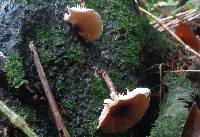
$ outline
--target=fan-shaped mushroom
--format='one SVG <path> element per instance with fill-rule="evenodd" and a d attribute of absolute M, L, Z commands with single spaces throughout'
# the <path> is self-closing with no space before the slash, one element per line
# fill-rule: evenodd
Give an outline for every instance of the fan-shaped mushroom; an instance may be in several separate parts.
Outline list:
<path fill-rule="evenodd" d="M 147 88 L 137 88 L 130 92 L 127 89 L 127 93 L 126 95 L 120 94 L 117 95 L 117 93 L 113 84 L 111 80 L 106 72 L 102 70 L 98 70 L 97 73 L 99 75 L 104 79 L 111 92 L 110 95 L 112 99 L 105 99 L 104 102 L 104 108 L 99 119 L 99 124 L 97 128 L 105 133 L 116 133 L 121 132 L 125 130 L 138 122 L 143 116 L 147 110 L 149 106 L 149 100 L 150 90 Z"/>
<path fill-rule="evenodd" d="M 78 27 L 79 32 L 77 33 L 81 36 L 88 42 L 91 42 L 97 39 L 102 35 L 103 27 L 102 20 L 100 16 L 97 12 L 92 9 L 88 9 L 88 8 L 78 5 L 75 7 L 68 8 L 68 10 L 69 14 L 65 13 L 64 18 L 65 21 L 70 23 L 74 26 Z"/>

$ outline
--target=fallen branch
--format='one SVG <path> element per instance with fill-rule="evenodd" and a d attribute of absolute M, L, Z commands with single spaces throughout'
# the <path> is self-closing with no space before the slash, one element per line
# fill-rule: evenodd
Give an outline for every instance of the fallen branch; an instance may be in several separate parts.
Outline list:
<path fill-rule="evenodd" d="M 175 39 L 176 40 L 181 44 L 189 51 L 193 53 L 195 55 L 200 58 L 200 54 L 194 50 L 190 48 L 191 47 L 187 45 L 174 33 L 165 25 L 161 22 L 160 21 L 157 17 L 153 15 L 144 9 L 140 7 L 139 6 L 140 11 L 141 11 L 151 17 L 155 20 L 167 31 L 168 31 L 168 33 L 172 35 Z"/>
<path fill-rule="evenodd" d="M 10 121 L 14 126 L 20 129 L 29 137 L 38 137 L 32 130 L 21 116 L 18 115 L 9 108 L 0 100 L 0 112 L 2 112 Z"/>
<path fill-rule="evenodd" d="M 61 115 L 59 111 L 54 97 L 52 93 L 45 74 L 39 58 L 38 54 L 36 50 L 36 48 L 33 43 L 32 40 L 29 45 L 30 49 L 33 51 L 34 55 L 34 62 L 36 66 L 37 70 L 37 71 L 41 80 L 45 93 L 49 103 L 51 109 L 53 114 L 56 125 L 59 132 L 59 136 L 62 137 L 70 137 L 70 136 L 64 125 Z"/>

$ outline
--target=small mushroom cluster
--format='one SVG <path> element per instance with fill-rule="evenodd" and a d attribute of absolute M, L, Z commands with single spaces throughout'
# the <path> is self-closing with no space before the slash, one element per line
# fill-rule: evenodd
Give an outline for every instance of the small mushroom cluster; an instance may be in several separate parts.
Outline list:
<path fill-rule="evenodd" d="M 127 94 L 125 95 L 121 94 L 117 94 L 117 93 L 113 84 L 110 78 L 107 73 L 103 70 L 96 70 L 96 73 L 104 79 L 111 93 L 110 92 L 111 99 L 105 99 L 104 102 L 104 108 L 99 119 L 99 123 L 97 127 L 97 128 L 105 133 L 116 133 L 121 132 L 129 128 L 138 122 L 143 116 L 147 110 L 149 106 L 149 102 L 150 90 L 147 88 L 137 88 L 130 92 L 127 89 Z M 65 13 L 64 17 L 64 21 L 71 23 L 73 26 L 78 27 L 78 34 L 82 37 L 83 37 L 86 42 L 91 42 L 99 38 L 102 34 L 103 29 L 103 25 L 102 20 L 100 16 L 95 10 L 84 7 L 85 4 L 81 3 L 83 5 L 78 5 L 75 7 L 68 8 L 68 10 L 69 14 Z"/>

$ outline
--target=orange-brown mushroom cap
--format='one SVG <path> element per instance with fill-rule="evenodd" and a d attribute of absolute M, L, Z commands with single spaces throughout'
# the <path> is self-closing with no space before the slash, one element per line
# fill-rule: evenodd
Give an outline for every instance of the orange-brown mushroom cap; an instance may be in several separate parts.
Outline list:
<path fill-rule="evenodd" d="M 103 25 L 102 20 L 99 14 L 92 9 L 90 9 L 77 5 L 76 7 L 68 8 L 68 10 L 69 14 L 66 13 L 64 16 L 64 20 L 67 22 L 69 22 L 73 25 L 78 27 L 79 31 L 78 34 L 81 36 L 88 42 L 88 41 L 91 42 L 99 38 L 102 34 L 103 29 Z"/>
<path fill-rule="evenodd" d="M 107 99 L 103 102 L 105 103 L 104 108 L 99 119 L 99 124 L 97 128 L 103 132 L 106 133 L 116 133 L 121 132 L 125 130 L 138 122 L 143 116 L 147 110 L 149 106 L 149 98 L 150 90 L 146 88 L 138 88 L 131 92 L 128 92 L 127 95 L 118 95 L 117 97 L 113 98 L 115 100 Z M 143 91 L 140 90 L 142 89 Z"/>

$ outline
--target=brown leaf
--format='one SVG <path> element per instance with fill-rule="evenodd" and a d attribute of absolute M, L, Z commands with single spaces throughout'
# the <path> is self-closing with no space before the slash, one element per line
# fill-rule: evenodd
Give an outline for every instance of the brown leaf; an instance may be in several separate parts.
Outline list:
<path fill-rule="evenodd" d="M 181 137 L 199 137 L 200 135 L 200 111 L 197 105 L 195 104 L 197 103 L 193 103 L 192 108 L 191 108 L 189 113 L 185 124 L 183 129 Z"/>
<path fill-rule="evenodd" d="M 175 32 L 177 36 L 185 42 L 185 44 L 189 45 L 191 48 L 198 52 L 199 52 L 200 48 L 200 42 L 196 37 L 194 33 L 190 27 L 189 27 L 187 23 L 183 22 L 182 21 L 176 29 L 176 32 Z"/>

